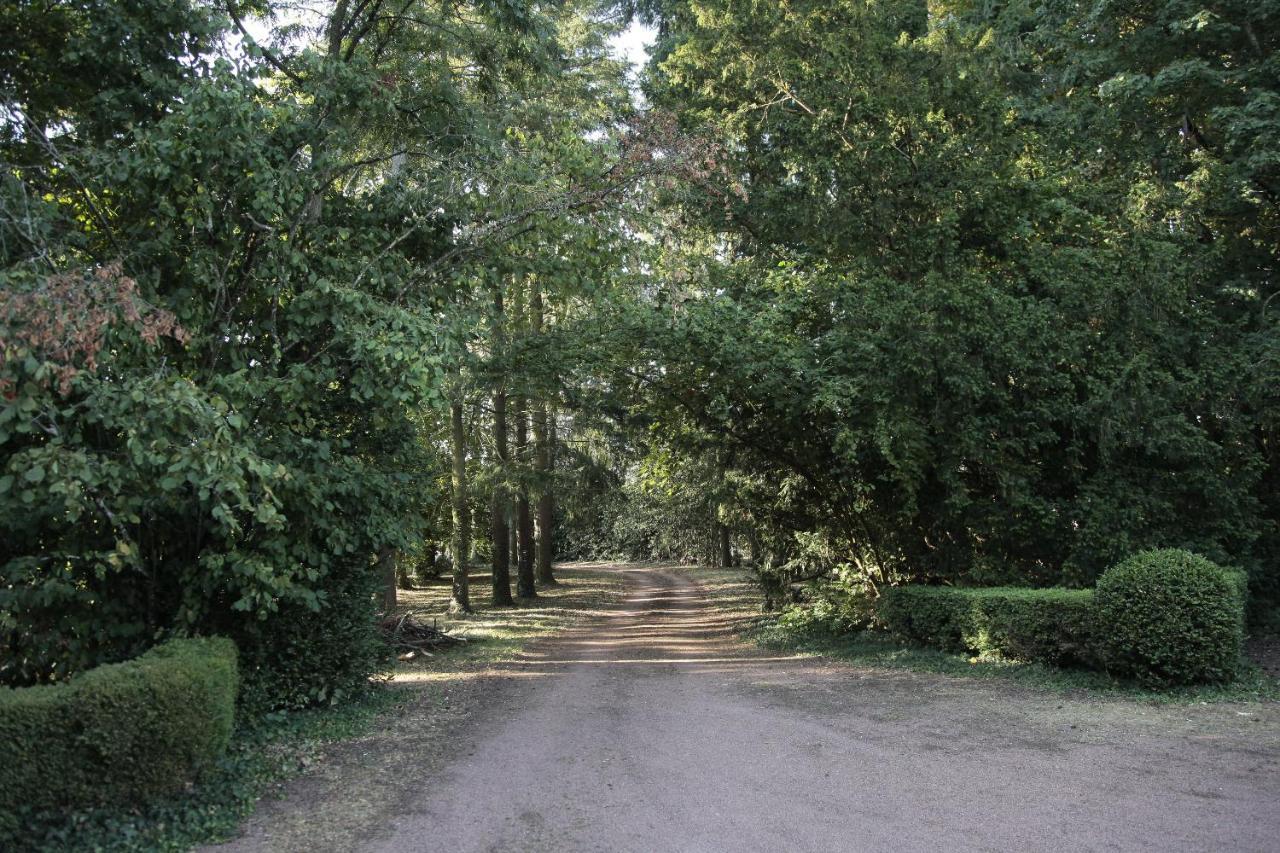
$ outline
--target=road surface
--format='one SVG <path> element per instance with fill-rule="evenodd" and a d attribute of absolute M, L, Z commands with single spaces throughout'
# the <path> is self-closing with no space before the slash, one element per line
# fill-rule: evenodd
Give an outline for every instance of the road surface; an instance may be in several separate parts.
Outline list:
<path fill-rule="evenodd" d="M 731 616 L 683 572 L 619 565 L 628 591 L 617 609 L 529 649 L 519 658 L 471 680 L 451 702 L 468 709 L 440 728 L 420 731 L 412 720 L 351 752 L 256 817 L 229 850 L 496 851 L 933 851 L 1022 850 L 1280 851 L 1280 716 L 1275 705 L 1158 706 L 1118 700 L 1071 699 L 1003 684 L 897 671 L 869 670 L 748 648 L 731 637 Z"/>

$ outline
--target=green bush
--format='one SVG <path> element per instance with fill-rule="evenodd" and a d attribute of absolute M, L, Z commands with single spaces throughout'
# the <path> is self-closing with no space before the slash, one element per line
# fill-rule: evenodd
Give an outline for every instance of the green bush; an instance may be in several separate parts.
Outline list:
<path fill-rule="evenodd" d="M 222 638 L 172 640 L 130 661 L 93 668 L 65 683 L 0 690 L 0 834 L 17 828 L 21 814 L 48 809 L 117 804 L 134 804 L 179 790 L 220 756 L 232 732 L 238 681 L 237 652 L 232 641 Z"/>
<path fill-rule="evenodd" d="M 1090 664 L 1094 661 L 1093 592 L 1086 590 L 1011 588 L 970 588 L 906 586 L 884 590 L 877 609 L 879 618 L 890 631 L 900 637 L 947 650 L 994 653 L 1010 659 L 1056 664 Z"/>
<path fill-rule="evenodd" d="M 279 709 L 295 709 L 338 702 L 368 685 L 370 675 L 385 667 L 390 661 L 390 650 L 375 630 L 377 607 L 374 594 L 380 590 L 381 577 L 364 565 L 350 563 L 336 567 L 326 582 L 329 597 L 315 610 L 296 604 L 283 605 L 269 620 L 249 619 L 225 623 L 225 629 L 235 637 L 239 646 L 243 686 L 240 705 L 243 713 L 253 716 Z"/>
<path fill-rule="evenodd" d="M 864 586 L 850 583 L 843 580 L 823 583 L 806 589 L 807 603 L 788 605 L 779 617 L 779 624 L 793 632 L 839 635 L 851 634 L 869 628 L 875 619 L 875 603 Z"/>
<path fill-rule="evenodd" d="M 1242 649 L 1246 580 L 1242 572 L 1226 569 L 1187 551 L 1170 549 L 1141 552 L 1111 568 L 1097 582 L 1096 605 L 1099 624 L 1106 628 L 1099 636 L 1104 662 L 1108 670 L 1156 686 L 1229 681 L 1236 675 Z"/>

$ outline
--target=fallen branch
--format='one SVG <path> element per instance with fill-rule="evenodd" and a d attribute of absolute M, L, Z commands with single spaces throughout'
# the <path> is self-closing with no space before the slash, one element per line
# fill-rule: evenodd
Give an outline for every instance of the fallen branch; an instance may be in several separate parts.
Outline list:
<path fill-rule="evenodd" d="M 448 634 L 437 627 L 434 620 L 430 626 L 414 619 L 415 612 L 410 611 L 398 616 L 389 616 L 379 623 L 378 628 L 385 641 L 405 660 L 409 660 L 418 655 L 431 656 L 429 651 L 464 643 L 467 639 Z"/>

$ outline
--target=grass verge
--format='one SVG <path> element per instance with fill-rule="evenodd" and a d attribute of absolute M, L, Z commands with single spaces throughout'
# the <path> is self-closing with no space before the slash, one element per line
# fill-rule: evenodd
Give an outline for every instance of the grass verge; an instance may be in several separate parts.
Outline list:
<path fill-rule="evenodd" d="M 749 575 L 741 569 L 708 569 L 683 567 L 679 570 L 698 581 L 722 606 L 738 617 L 737 630 L 743 638 L 773 651 L 818 655 L 858 666 L 930 672 L 955 677 L 999 680 L 1045 691 L 1171 704 L 1266 701 L 1280 701 L 1280 680 L 1265 673 L 1260 667 L 1246 662 L 1236 680 L 1229 684 L 1151 689 L 1098 672 L 1057 668 L 1041 664 L 1011 661 L 992 656 L 976 657 L 903 644 L 873 630 L 849 634 L 834 634 L 810 623 L 780 621 L 776 614 L 762 615 L 759 611 L 760 598 Z"/>

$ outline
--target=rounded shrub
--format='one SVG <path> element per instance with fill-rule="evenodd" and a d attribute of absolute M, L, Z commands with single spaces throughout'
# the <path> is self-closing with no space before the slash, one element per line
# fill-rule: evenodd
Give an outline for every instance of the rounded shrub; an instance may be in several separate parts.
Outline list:
<path fill-rule="evenodd" d="M 1098 581 L 1094 600 L 1098 643 L 1108 670 L 1153 686 L 1230 681 L 1236 674 L 1243 644 L 1244 598 L 1239 575 L 1188 551 L 1168 549 L 1141 552 L 1107 570 Z"/>
<path fill-rule="evenodd" d="M 0 689 L 0 848 L 6 833 L 15 831 L 24 812 L 114 804 L 131 805 L 180 790 L 221 755 L 231 737 L 238 684 L 237 654 L 233 642 L 224 638 L 170 640 L 134 660 L 96 667 L 60 684 Z"/>

